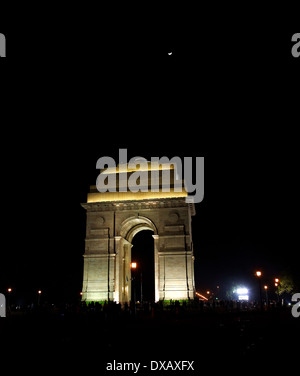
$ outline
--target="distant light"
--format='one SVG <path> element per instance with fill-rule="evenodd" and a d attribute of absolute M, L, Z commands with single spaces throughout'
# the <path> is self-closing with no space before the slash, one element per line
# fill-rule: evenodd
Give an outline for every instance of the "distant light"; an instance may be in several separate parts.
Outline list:
<path fill-rule="evenodd" d="M 257 277 L 261 277 L 262 273 L 261 271 L 256 271 L 256 275 Z"/>
<path fill-rule="evenodd" d="M 210 292 L 210 291 L 206 291 L 206 292 L 209 296 Z"/>
<path fill-rule="evenodd" d="M 207 301 L 208 300 L 207 297 L 206 297 L 203 295 L 197 292 L 196 291 L 196 295 Z"/>
<path fill-rule="evenodd" d="M 40 290 L 38 290 L 38 294 L 41 294 L 43 292 Z"/>
<path fill-rule="evenodd" d="M 275 286 L 278 287 L 278 283 L 275 283 Z"/>
<path fill-rule="evenodd" d="M 172 52 L 168 52 L 169 57 L 171 54 L 172 56 Z"/>
<path fill-rule="evenodd" d="M 238 298 L 238 300 L 244 300 L 248 301 L 249 300 L 249 296 L 247 295 L 239 295 Z"/>
<path fill-rule="evenodd" d="M 267 290 L 268 288 L 268 286 L 266 285 L 264 285 L 264 289 Z"/>
<path fill-rule="evenodd" d="M 237 294 L 242 295 L 244 295 L 248 294 L 248 289 L 246 288 L 239 288 L 236 290 Z"/>
<path fill-rule="evenodd" d="M 83 292 L 80 292 L 80 295 L 83 295 Z"/>
<path fill-rule="evenodd" d="M 12 292 L 12 289 L 10 288 L 9 287 L 7 291 L 9 292 Z"/>
<path fill-rule="evenodd" d="M 278 283 L 279 283 L 279 279 L 277 278 L 275 278 L 275 282 Z"/>
<path fill-rule="evenodd" d="M 137 263 L 136 262 L 132 262 L 131 265 L 132 270 L 133 269 L 137 268 Z"/>

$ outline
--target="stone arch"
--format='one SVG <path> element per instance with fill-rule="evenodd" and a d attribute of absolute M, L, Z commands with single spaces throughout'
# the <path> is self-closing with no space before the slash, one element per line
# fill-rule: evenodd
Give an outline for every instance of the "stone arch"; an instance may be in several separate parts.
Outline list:
<path fill-rule="evenodd" d="M 143 230 L 151 230 L 153 233 L 154 243 L 154 247 L 153 251 L 154 253 L 155 283 L 155 292 L 156 300 L 159 300 L 158 285 L 158 234 L 158 229 L 154 222 L 149 217 L 138 215 L 127 217 L 122 223 L 121 221 L 119 235 L 117 236 L 116 259 L 117 270 L 119 270 L 116 278 L 119 289 L 117 293 L 118 301 L 122 302 L 129 301 L 131 293 L 131 272 L 130 268 L 132 240 L 137 233 Z M 122 267 L 117 266 L 122 264 Z"/>
<path fill-rule="evenodd" d="M 194 209 L 181 198 L 166 198 L 162 200 L 147 200 L 142 198 L 131 202 L 89 202 L 81 205 L 87 210 L 87 232 L 84 259 L 84 266 L 82 294 L 82 299 L 86 301 L 98 301 L 113 300 L 119 303 L 129 303 L 131 294 L 131 254 L 132 240 L 137 233 L 143 230 L 152 230 L 154 242 L 155 301 L 175 299 L 193 299 L 195 286 L 194 277 L 194 261 L 191 228 L 191 216 L 195 214 Z"/>
<path fill-rule="evenodd" d="M 143 230 L 152 230 L 154 234 L 155 235 L 159 234 L 156 226 L 153 221 L 146 217 L 142 216 L 133 216 L 124 220 L 121 225 L 120 236 L 124 238 L 126 240 L 131 243 L 134 236 L 139 232 Z"/>

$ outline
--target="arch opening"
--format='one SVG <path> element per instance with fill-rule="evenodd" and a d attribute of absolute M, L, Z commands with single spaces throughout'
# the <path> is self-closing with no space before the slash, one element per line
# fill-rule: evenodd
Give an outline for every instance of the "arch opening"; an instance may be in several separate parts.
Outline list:
<path fill-rule="evenodd" d="M 132 240 L 131 257 L 131 261 L 136 263 L 136 268 L 131 270 L 131 301 L 143 303 L 155 301 L 155 278 L 154 255 L 154 247 L 153 230 L 149 228 L 143 228 L 137 233 L 136 233 Z"/>
<path fill-rule="evenodd" d="M 123 303 L 147 301 L 152 301 L 156 299 L 158 295 L 157 290 L 157 258 L 154 237 L 158 235 L 157 227 L 150 218 L 138 215 L 127 218 L 121 224 L 120 233 L 120 240 L 119 265 L 122 263 L 122 267 L 120 270 L 120 277 L 116 280 L 121 282 L 120 286 L 119 295 L 114 299 Z M 130 268 L 132 261 L 137 263 L 137 269 Z"/>

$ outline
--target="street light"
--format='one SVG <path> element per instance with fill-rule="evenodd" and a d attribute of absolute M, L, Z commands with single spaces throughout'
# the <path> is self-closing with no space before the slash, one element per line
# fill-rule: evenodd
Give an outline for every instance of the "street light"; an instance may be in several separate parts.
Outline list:
<path fill-rule="evenodd" d="M 264 285 L 264 287 L 266 295 L 266 303 L 268 307 L 268 286 L 266 285 Z"/>
<path fill-rule="evenodd" d="M 143 287 L 142 270 L 140 266 L 140 282 L 141 298 L 141 304 L 143 301 Z M 137 269 L 137 262 L 131 262 L 131 269 Z M 136 300 L 135 293 L 135 284 L 134 287 L 134 300 Z"/>
<path fill-rule="evenodd" d="M 42 293 L 42 291 L 40 290 L 38 290 L 38 307 L 40 304 L 40 297 Z"/>
<path fill-rule="evenodd" d="M 277 292 L 277 298 L 278 304 L 280 300 L 279 299 L 279 280 L 280 282 L 279 278 L 275 278 L 274 281 L 275 279 L 275 283 L 274 284 L 276 288 Z"/>
<path fill-rule="evenodd" d="M 261 280 L 262 272 L 260 271 L 256 271 L 255 275 L 258 277 L 259 286 L 260 302 L 261 310 L 263 309 L 262 302 L 261 286 Z"/>
<path fill-rule="evenodd" d="M 134 301 L 134 310 L 136 316 L 136 287 L 135 278 L 133 277 L 131 277 L 131 281 L 133 281 L 133 285 Z M 131 262 L 130 266 L 132 270 L 133 269 L 137 269 L 137 263 L 135 262 Z"/>
<path fill-rule="evenodd" d="M 7 302 L 7 307 L 9 311 L 10 308 L 11 301 L 10 297 L 12 292 L 12 288 L 8 288 L 7 291 L 8 291 Z"/>

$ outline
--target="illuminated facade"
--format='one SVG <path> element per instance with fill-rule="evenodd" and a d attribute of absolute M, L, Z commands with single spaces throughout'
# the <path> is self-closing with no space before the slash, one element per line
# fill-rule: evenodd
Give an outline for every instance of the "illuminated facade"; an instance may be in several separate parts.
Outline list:
<path fill-rule="evenodd" d="M 194 299 L 194 262 L 191 226 L 191 218 L 195 213 L 194 204 L 186 203 L 185 198 L 187 194 L 184 189 L 180 192 L 172 186 L 168 192 L 163 191 L 160 178 L 159 183 L 160 189 L 155 192 L 98 192 L 95 186 L 91 186 L 88 195 L 87 203 L 82 204 L 87 214 L 82 297 L 83 301 L 115 301 L 121 303 L 129 302 L 131 298 L 131 250 L 133 237 L 142 230 L 152 230 L 154 240 L 155 300 Z M 175 170 L 170 169 L 172 178 Z"/>

